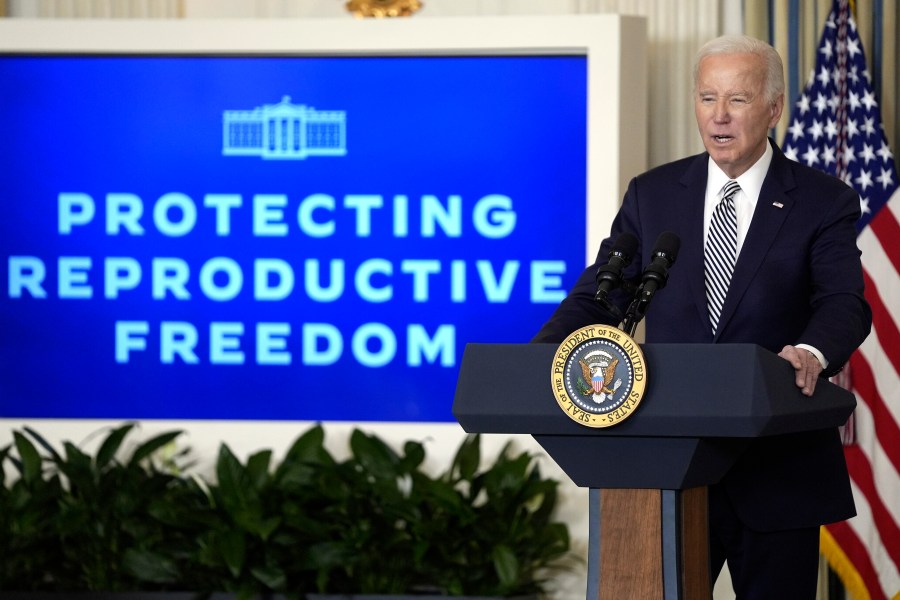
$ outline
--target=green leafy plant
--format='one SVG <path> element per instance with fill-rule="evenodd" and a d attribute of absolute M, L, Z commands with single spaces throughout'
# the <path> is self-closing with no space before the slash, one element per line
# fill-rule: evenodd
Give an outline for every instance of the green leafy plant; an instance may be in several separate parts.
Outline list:
<path fill-rule="evenodd" d="M 541 477 L 535 456 L 506 448 L 483 470 L 479 436 L 465 438 L 447 471 L 433 477 L 423 470 L 426 454 L 423 444 L 409 440 L 398 453 L 376 436 L 355 429 L 349 438 L 350 456 L 339 462 L 325 449 L 323 427 L 311 427 L 296 439 L 281 462 L 274 465 L 271 450 L 258 451 L 242 463 L 224 443 L 218 451 L 214 482 L 186 474 L 190 452 L 171 450 L 180 432 L 163 433 L 124 453 L 123 443 L 135 425 L 127 424 L 110 431 L 93 457 L 67 442 L 61 454 L 32 429 L 13 432 L 14 444 L 0 450 L 0 466 L 18 476 L 2 479 L 0 505 L 0 590 L 121 591 L 164 590 L 237 592 L 239 598 L 276 592 L 292 598 L 308 594 L 429 594 L 509 597 L 543 592 L 549 575 L 570 565 L 568 528 L 554 519 L 557 482 Z"/>
<path fill-rule="evenodd" d="M 92 458 L 67 441 L 62 455 L 32 429 L 14 433 L 14 444 L 18 458 L 13 457 L 8 447 L 0 453 L 0 457 L 10 460 L 20 476 L 7 487 L 5 480 L 0 493 L 0 552 L 5 558 L 0 563 L 0 589 L 127 590 L 141 586 L 141 577 L 130 567 L 131 553 L 148 539 L 160 534 L 149 511 L 159 496 L 166 495 L 168 488 L 184 483 L 173 472 L 177 456 L 162 469 L 150 457 L 160 448 L 172 442 L 181 432 L 162 434 L 138 446 L 124 462 L 115 458 L 125 437 L 135 425 L 128 424 L 112 430 Z M 43 457 L 37 446 L 46 452 Z"/>

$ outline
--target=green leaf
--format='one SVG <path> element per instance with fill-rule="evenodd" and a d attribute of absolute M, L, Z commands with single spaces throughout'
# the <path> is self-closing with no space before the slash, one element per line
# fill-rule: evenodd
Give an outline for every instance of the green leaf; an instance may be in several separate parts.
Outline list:
<path fill-rule="evenodd" d="M 63 445 L 65 452 L 65 460 L 59 464 L 59 468 L 75 483 L 87 483 L 84 479 L 92 474 L 92 462 L 90 457 L 76 446 L 70 442 L 64 442 Z"/>
<path fill-rule="evenodd" d="M 533 518 L 538 521 L 544 523 L 549 521 L 556 506 L 557 500 L 557 489 L 558 485 L 556 481 L 546 480 L 540 486 L 541 492 L 540 503 L 534 513 Z"/>
<path fill-rule="evenodd" d="M 354 458 L 361 464 L 365 471 L 380 480 L 394 480 L 398 474 L 399 457 L 388 445 L 374 435 L 368 435 L 359 430 L 354 430 L 351 434 L 350 445 Z"/>
<path fill-rule="evenodd" d="M 234 521 L 247 532 L 264 539 L 270 535 L 281 522 L 277 519 L 263 520 L 263 508 L 259 492 L 253 485 L 247 468 L 243 467 L 227 446 L 223 444 L 220 448 L 219 458 L 216 466 L 221 504 Z M 260 461 L 256 461 L 257 469 Z"/>
<path fill-rule="evenodd" d="M 328 569 L 341 567 L 349 559 L 348 555 L 351 551 L 346 542 L 340 541 L 326 541 L 311 545 L 303 558 L 304 562 L 304 566 L 322 571 L 327 571 Z"/>
<path fill-rule="evenodd" d="M 159 583 L 179 583 L 180 574 L 174 561 L 167 557 L 150 551 L 128 548 L 125 552 L 123 558 L 123 565 L 127 572 L 140 581 Z"/>
<path fill-rule="evenodd" d="M 244 565 L 246 554 L 246 543 L 245 538 L 242 532 L 234 530 L 219 532 L 218 540 L 219 542 L 219 550 L 232 576 L 236 578 L 239 577 Z"/>
<path fill-rule="evenodd" d="M 566 524 L 559 522 L 547 524 L 544 529 L 545 537 L 548 543 L 544 546 L 544 550 L 547 555 L 561 556 L 568 552 L 570 545 L 570 538 L 568 528 Z"/>
<path fill-rule="evenodd" d="M 516 583 L 518 579 L 519 569 L 519 562 L 514 553 L 508 546 L 500 544 L 494 547 L 492 553 L 492 557 L 495 571 L 503 587 L 508 588 L 512 588 Z"/>
<path fill-rule="evenodd" d="M 323 462 L 323 459 L 330 456 L 324 447 L 324 429 L 321 425 L 317 425 L 310 428 L 299 437 L 295 441 L 287 452 L 285 457 L 285 461 L 293 463 L 299 462 L 308 463 L 318 463 Z"/>
<path fill-rule="evenodd" d="M 480 434 L 467 435 L 461 444 L 454 458 L 450 469 L 451 477 L 457 477 L 462 480 L 466 481 L 470 481 L 476 473 L 480 463 L 481 458 L 480 447 Z"/>
<path fill-rule="evenodd" d="M 283 590 L 287 582 L 287 578 L 283 570 L 275 566 L 254 567 L 250 570 L 253 576 L 271 590 Z"/>
<path fill-rule="evenodd" d="M 421 466 L 425 459 L 426 454 L 424 446 L 420 442 L 412 441 L 407 441 L 404 446 L 404 452 L 403 465 L 406 470 L 412 471 Z"/>
<path fill-rule="evenodd" d="M 60 462 L 62 458 L 58 451 L 51 445 L 47 442 L 45 438 L 38 434 L 36 431 L 29 427 L 23 427 L 24 431 L 30 435 L 33 439 L 51 455 L 56 463 Z"/>
<path fill-rule="evenodd" d="M 135 424 L 131 423 L 115 429 L 108 435 L 97 452 L 95 464 L 95 468 L 99 470 L 104 468 L 116 455 L 125 437 L 133 428 Z"/>
<path fill-rule="evenodd" d="M 531 463 L 531 458 L 526 452 L 517 457 L 510 459 L 499 458 L 493 468 L 485 475 L 485 486 L 489 495 L 497 495 L 522 489 L 527 482 L 528 468 Z"/>
<path fill-rule="evenodd" d="M 14 441 L 20 460 L 21 458 L 22 479 L 29 484 L 40 479 L 42 472 L 42 459 L 34 445 L 23 435 L 19 431 L 14 431 Z"/>
<path fill-rule="evenodd" d="M 444 509 L 452 512 L 458 514 L 458 511 L 463 510 L 462 506 L 463 500 L 458 492 L 451 483 L 441 480 L 425 480 L 416 480 L 416 485 L 421 492 L 427 495 L 429 499 L 435 501 Z"/>
<path fill-rule="evenodd" d="M 12 447 L 10 444 L 1 448 L 0 449 L 0 496 L 5 490 L 5 470 L 4 465 L 10 452 Z"/>
<path fill-rule="evenodd" d="M 273 533 L 281 526 L 283 520 L 280 516 L 276 516 L 260 521 L 257 527 L 256 531 L 263 540 L 268 540 Z"/>
<path fill-rule="evenodd" d="M 269 449 L 253 454 L 248 460 L 246 468 L 246 475 L 254 487 L 259 491 L 264 486 L 269 479 L 269 469 L 272 453 Z"/>
<path fill-rule="evenodd" d="M 228 501 L 234 504 L 246 504 L 244 483 L 245 475 L 244 468 L 230 449 L 225 443 L 220 446 L 218 458 L 216 464 L 216 471 L 218 483 L 223 496 L 223 501 Z"/>
<path fill-rule="evenodd" d="M 184 432 L 179 430 L 160 434 L 141 444 L 134 452 L 128 462 L 129 466 L 138 464 L 139 462 L 153 454 L 154 452 L 170 443 Z"/>

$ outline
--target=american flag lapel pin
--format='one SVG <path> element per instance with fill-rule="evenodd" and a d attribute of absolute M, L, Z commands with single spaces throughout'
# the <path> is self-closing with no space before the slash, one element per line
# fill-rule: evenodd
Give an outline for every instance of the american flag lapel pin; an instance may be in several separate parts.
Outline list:
<path fill-rule="evenodd" d="M 775 201 L 772 205 L 780 209 L 783 208 L 784 205 L 780 202 Z"/>

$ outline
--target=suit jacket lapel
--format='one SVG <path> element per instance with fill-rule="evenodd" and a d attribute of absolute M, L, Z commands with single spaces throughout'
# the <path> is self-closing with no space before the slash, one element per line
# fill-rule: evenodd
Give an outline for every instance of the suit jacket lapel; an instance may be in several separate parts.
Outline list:
<path fill-rule="evenodd" d="M 735 267 L 720 317 L 716 340 L 725 331 L 741 300 L 757 273 L 793 206 L 793 201 L 786 193 L 796 186 L 786 158 L 775 145 L 771 166 L 763 184 L 750 226 Z"/>
<path fill-rule="evenodd" d="M 685 266 L 687 272 L 683 272 L 679 277 L 688 277 L 691 295 L 698 311 L 698 317 L 704 325 L 709 323 L 707 307 L 704 266 L 704 254 L 703 219 L 709 155 L 705 152 L 696 158 L 679 181 L 682 187 L 679 191 L 683 196 L 677 200 L 676 206 L 682 207 L 680 213 L 681 225 L 680 230 L 684 236 L 678 261 Z"/>

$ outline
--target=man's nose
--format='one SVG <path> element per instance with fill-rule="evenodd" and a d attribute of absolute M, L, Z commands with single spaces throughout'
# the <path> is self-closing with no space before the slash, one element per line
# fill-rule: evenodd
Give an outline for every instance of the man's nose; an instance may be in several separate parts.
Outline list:
<path fill-rule="evenodd" d="M 722 100 L 715 103 L 713 117 L 716 122 L 727 122 L 730 117 L 727 101 Z"/>

